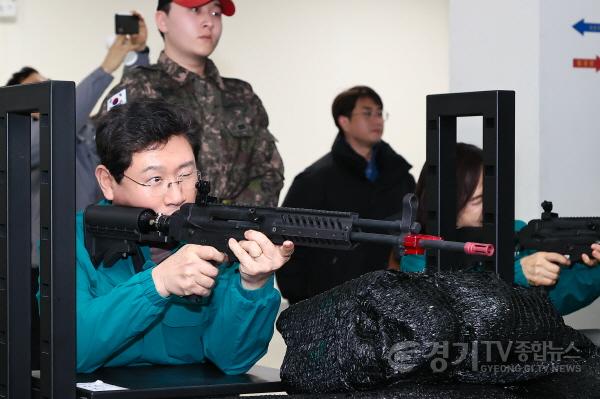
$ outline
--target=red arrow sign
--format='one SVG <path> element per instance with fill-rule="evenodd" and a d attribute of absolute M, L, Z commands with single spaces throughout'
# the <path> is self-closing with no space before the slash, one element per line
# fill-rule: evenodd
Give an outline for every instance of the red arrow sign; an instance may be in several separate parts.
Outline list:
<path fill-rule="evenodd" d="M 598 56 L 594 59 L 576 58 L 573 59 L 573 67 L 576 68 L 591 68 L 596 70 L 597 73 L 600 69 L 600 56 Z"/>

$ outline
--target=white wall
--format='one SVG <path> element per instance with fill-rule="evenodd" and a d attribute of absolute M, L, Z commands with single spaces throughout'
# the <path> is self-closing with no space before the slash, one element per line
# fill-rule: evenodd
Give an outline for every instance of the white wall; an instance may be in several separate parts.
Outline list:
<path fill-rule="evenodd" d="M 541 147 L 540 156 L 541 166 L 541 198 L 553 201 L 555 210 L 562 216 L 600 215 L 600 182 L 598 161 L 598 152 L 600 148 L 600 127 L 598 123 L 598 104 L 600 104 L 600 77 L 594 69 L 577 69 L 572 67 L 573 58 L 595 58 L 599 54 L 600 34 L 587 32 L 583 36 L 571 26 L 583 18 L 588 22 L 600 22 L 600 3 L 596 0 L 545 0 L 541 8 L 541 22 L 540 95 L 541 123 L 540 127 Z"/>
<path fill-rule="evenodd" d="M 294 1 L 272 0 L 237 0 L 237 14 L 230 18 L 224 17 L 224 34 L 213 58 L 224 76 L 236 77 L 249 81 L 261 98 L 270 116 L 272 131 L 279 141 L 278 145 L 285 163 L 286 184 L 281 200 L 294 176 L 329 150 L 336 131 L 330 113 L 331 101 L 340 91 L 357 84 L 369 85 L 379 92 L 390 115 L 384 138 L 414 166 L 413 172 L 416 178 L 424 160 L 425 95 L 448 91 L 447 0 L 380 0 L 371 3 L 363 0 Z M 101 62 L 106 50 L 105 37 L 113 31 L 113 12 L 136 8 L 144 15 L 150 27 L 151 58 L 156 59 L 162 42 L 154 27 L 153 18 L 156 1 L 110 0 L 95 1 L 87 0 L 18 0 L 18 17 L 16 22 L 0 22 L 0 47 L 3 51 L 0 66 L 0 82 L 5 82 L 12 72 L 27 64 L 34 65 L 48 76 L 57 79 L 78 81 Z"/>
<path fill-rule="evenodd" d="M 516 91 L 515 106 L 515 170 L 515 214 L 519 218 L 527 220 L 539 215 L 540 193 L 539 114 L 539 0 L 524 1 L 514 0 L 495 1 L 489 0 L 450 0 L 450 92 L 493 90 L 512 90 Z M 480 144 L 481 129 L 481 118 L 474 118 L 473 123 L 458 124 L 459 134 L 462 130 L 466 137 L 473 138 L 476 134 Z"/>

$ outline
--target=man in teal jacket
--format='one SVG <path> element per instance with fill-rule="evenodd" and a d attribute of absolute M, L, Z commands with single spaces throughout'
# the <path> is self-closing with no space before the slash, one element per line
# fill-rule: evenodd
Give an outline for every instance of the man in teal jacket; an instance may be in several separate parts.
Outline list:
<path fill-rule="evenodd" d="M 244 241 L 229 240 L 229 247 L 241 262 L 230 267 L 224 262 L 227 256 L 212 247 L 188 244 L 175 248 L 141 248 L 144 260 L 134 265 L 132 258 L 121 259 L 110 267 L 94 267 L 84 243 L 83 218 L 79 213 L 77 220 L 77 371 L 90 372 L 100 367 L 147 364 L 181 364 L 210 361 L 228 374 L 244 373 L 265 353 L 273 332 L 274 321 L 280 304 L 280 295 L 274 288 L 273 273 L 287 261 L 293 252 L 293 244 L 288 241 L 277 247 L 264 234 L 254 231 L 246 232 Z M 96 170 L 96 178 L 109 204 L 151 208 L 158 213 L 171 214 L 184 203 L 194 201 L 197 180 L 195 138 L 190 119 L 182 115 L 180 110 L 156 101 L 130 103 L 115 107 L 98 122 L 96 142 L 101 163 Z M 187 299 L 188 294 L 204 297 L 198 304 Z"/>

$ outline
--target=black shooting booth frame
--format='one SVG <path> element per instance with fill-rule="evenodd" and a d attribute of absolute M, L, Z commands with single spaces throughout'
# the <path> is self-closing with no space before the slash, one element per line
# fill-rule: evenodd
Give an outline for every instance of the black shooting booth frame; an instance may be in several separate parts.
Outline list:
<path fill-rule="evenodd" d="M 43 83 L 0 88 L 0 296 L 2 300 L 0 318 L 0 398 L 21 399 L 33 396 L 44 398 L 74 398 L 76 374 L 75 296 L 75 86 L 73 82 L 48 81 Z M 40 382 L 36 389 L 32 385 L 30 346 L 32 318 L 31 259 L 31 112 L 39 112 L 40 160 Z"/>
<path fill-rule="evenodd" d="M 478 234 L 482 242 L 491 243 L 495 245 L 495 255 L 490 258 L 478 258 L 477 262 L 483 262 L 485 270 L 495 271 L 503 280 L 512 283 L 514 276 L 514 245 L 515 139 L 515 91 L 484 91 L 475 92 L 427 95 L 426 170 L 427 187 L 426 200 L 428 233 L 441 236 L 447 240 L 458 240 L 460 232 L 456 227 L 456 161 L 457 117 L 483 116 L 483 225 Z M 446 271 L 460 269 L 468 259 L 446 251 L 427 251 L 426 260 L 427 272 Z"/>

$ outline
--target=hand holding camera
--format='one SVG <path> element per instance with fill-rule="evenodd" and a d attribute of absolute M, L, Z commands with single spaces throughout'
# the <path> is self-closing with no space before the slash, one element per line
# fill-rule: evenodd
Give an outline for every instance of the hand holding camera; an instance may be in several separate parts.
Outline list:
<path fill-rule="evenodd" d="M 145 22 L 142 16 L 136 11 L 132 11 L 132 15 L 115 14 L 115 30 L 117 33 L 116 37 L 109 50 L 101 66 L 104 71 L 111 74 L 121 65 L 129 53 L 135 51 L 135 52 L 142 51 L 146 48 L 147 34 L 147 30 Z"/>
<path fill-rule="evenodd" d="M 115 33 L 118 35 L 128 35 L 129 39 L 134 46 L 134 51 L 142 51 L 146 48 L 147 34 L 147 28 L 144 20 L 141 14 L 136 11 L 132 11 L 131 15 L 115 14 Z"/>

